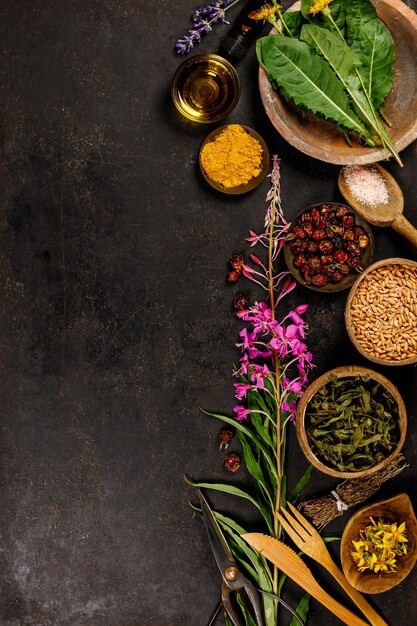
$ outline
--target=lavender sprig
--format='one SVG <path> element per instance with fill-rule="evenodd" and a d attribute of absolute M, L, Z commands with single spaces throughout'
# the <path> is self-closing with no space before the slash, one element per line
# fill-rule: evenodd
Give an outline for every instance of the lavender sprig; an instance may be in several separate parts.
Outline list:
<path fill-rule="evenodd" d="M 191 16 L 193 23 L 193 28 L 186 34 L 176 42 L 175 46 L 178 54 L 184 55 L 189 53 L 196 44 L 200 43 L 202 34 L 210 32 L 213 24 L 224 23 L 228 24 L 226 17 L 226 11 L 241 0 L 215 0 L 209 4 L 192 11 Z"/>

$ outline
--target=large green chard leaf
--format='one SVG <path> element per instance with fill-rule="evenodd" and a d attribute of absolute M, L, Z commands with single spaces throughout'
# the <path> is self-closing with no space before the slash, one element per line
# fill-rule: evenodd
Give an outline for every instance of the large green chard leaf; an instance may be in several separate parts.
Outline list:
<path fill-rule="evenodd" d="M 394 43 L 390 32 L 383 22 L 377 17 L 375 10 L 368 0 L 351 0 L 346 7 L 346 38 L 352 50 L 360 61 L 361 65 L 358 69 L 364 85 L 373 105 L 378 108 L 382 105 L 392 86 L 394 79 L 393 65 L 395 58 L 395 52 Z"/>
<path fill-rule="evenodd" d="M 265 37 L 257 40 L 257 52 L 259 63 L 265 67 L 272 85 L 280 90 L 287 99 L 293 99 L 296 105 L 304 109 L 310 110 L 319 116 L 334 122 L 344 129 L 354 131 L 369 139 L 369 135 L 365 127 L 351 108 L 342 84 L 326 61 L 319 57 L 306 43 L 295 39 L 278 35 Z"/>

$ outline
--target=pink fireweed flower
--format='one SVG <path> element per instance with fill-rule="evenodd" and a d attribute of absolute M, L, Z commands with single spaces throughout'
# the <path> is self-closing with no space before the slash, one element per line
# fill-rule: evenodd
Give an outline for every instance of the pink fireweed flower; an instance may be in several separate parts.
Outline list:
<path fill-rule="evenodd" d="M 282 402 L 281 406 L 281 410 L 282 410 L 289 413 L 289 416 L 292 421 L 294 421 L 296 413 L 296 408 L 297 404 L 295 400 L 292 400 L 289 404 L 286 402 Z"/>
<path fill-rule="evenodd" d="M 263 389 L 265 385 L 264 379 L 270 375 L 271 371 L 266 364 L 262 365 L 253 364 L 250 369 L 250 376 L 251 380 L 255 385 L 255 389 Z"/>
<path fill-rule="evenodd" d="M 237 382 L 238 383 L 234 383 L 235 388 L 236 392 L 236 398 L 241 399 L 245 397 L 247 393 L 248 390 L 251 389 L 251 385 L 249 384 Z"/>
<path fill-rule="evenodd" d="M 237 347 L 242 347 L 243 349 L 247 349 L 251 347 L 254 343 L 256 340 L 256 333 L 251 333 L 245 328 L 244 328 L 240 331 L 239 336 L 242 338 L 243 342 L 237 344 L 236 343 Z"/>
<path fill-rule="evenodd" d="M 237 370 L 236 375 L 240 374 L 241 375 L 246 375 L 248 372 L 250 362 L 249 361 L 249 355 L 245 352 L 240 360 L 241 365 L 239 370 Z"/>
<path fill-rule="evenodd" d="M 272 351 L 261 351 L 255 347 L 251 347 L 248 351 L 249 353 L 249 357 L 254 360 L 254 359 L 261 358 L 268 358 L 272 356 Z"/>
<path fill-rule="evenodd" d="M 242 405 L 237 405 L 233 407 L 233 411 L 236 413 L 235 417 L 237 421 L 242 421 L 247 418 L 250 414 L 251 411 L 249 409 Z"/>
<path fill-rule="evenodd" d="M 283 378 L 283 389 L 288 392 L 296 393 L 297 394 L 301 393 L 302 389 L 302 384 L 300 380 L 291 380 L 287 378 Z"/>

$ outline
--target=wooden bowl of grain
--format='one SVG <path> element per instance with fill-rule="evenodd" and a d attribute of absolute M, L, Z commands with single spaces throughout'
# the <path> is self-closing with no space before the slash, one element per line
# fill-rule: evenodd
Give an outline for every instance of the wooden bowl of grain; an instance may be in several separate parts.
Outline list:
<path fill-rule="evenodd" d="M 356 349 L 369 360 L 383 365 L 396 366 L 417 363 L 417 302 L 415 298 L 417 291 L 417 262 L 401 258 L 390 258 L 373 263 L 360 275 L 350 290 L 345 309 L 345 322 L 348 334 Z"/>
<path fill-rule="evenodd" d="M 383 375 L 369 368 L 358 366 L 343 366 L 331 370 L 321 376 L 311 383 L 304 392 L 297 406 L 296 419 L 296 433 L 299 444 L 307 459 L 315 468 L 324 473 L 340 479 L 353 478 L 360 478 L 372 475 L 384 468 L 400 453 L 405 441 L 407 429 L 407 414 L 404 402 L 397 388 Z M 312 426 L 311 411 L 316 394 L 320 394 L 324 387 L 329 384 L 332 380 L 346 382 L 351 380 L 353 385 L 359 385 L 362 378 L 378 384 L 380 391 L 384 390 L 386 397 L 390 397 L 390 406 L 396 408 L 394 418 L 396 422 L 395 428 L 396 432 L 391 449 L 386 452 L 386 456 L 368 468 L 357 471 L 343 470 L 338 469 L 320 454 L 311 437 L 310 428 Z M 336 432 L 339 427 L 351 427 L 343 421 L 343 425 L 337 422 L 337 412 L 331 406 L 332 420 L 331 429 Z M 375 416 L 371 410 L 371 414 L 364 414 L 357 417 L 362 421 Z M 325 428 L 323 418 L 320 418 L 321 429 Z"/>

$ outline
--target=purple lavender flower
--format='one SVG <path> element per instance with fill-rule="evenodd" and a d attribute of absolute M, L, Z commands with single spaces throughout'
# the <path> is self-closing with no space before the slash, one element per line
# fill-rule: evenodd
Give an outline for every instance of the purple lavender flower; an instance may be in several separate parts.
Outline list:
<path fill-rule="evenodd" d="M 212 29 L 212 24 L 223 23 L 227 23 L 225 15 L 227 8 L 240 0 L 215 0 L 209 4 L 201 7 L 193 11 L 191 15 L 193 22 L 193 28 L 185 35 L 177 41 L 175 45 L 178 54 L 184 55 L 189 53 L 193 48 L 195 44 L 200 43 L 201 38 L 201 34 L 210 32 Z"/>

